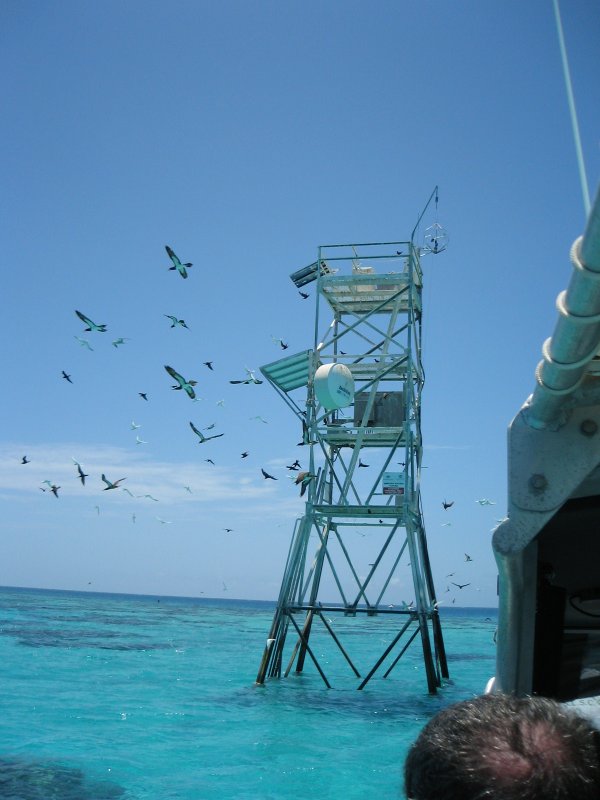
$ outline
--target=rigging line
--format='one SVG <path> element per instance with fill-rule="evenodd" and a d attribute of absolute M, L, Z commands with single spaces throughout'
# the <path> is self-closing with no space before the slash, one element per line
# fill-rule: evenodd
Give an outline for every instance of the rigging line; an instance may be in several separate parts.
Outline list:
<path fill-rule="evenodd" d="M 573 93 L 569 68 L 560 13 L 558 0 L 553 0 L 554 9 L 562 61 L 565 82 L 574 138 L 582 192 L 585 212 L 587 217 L 590 213 L 591 207 L 590 196 L 584 162 L 574 97 Z"/>

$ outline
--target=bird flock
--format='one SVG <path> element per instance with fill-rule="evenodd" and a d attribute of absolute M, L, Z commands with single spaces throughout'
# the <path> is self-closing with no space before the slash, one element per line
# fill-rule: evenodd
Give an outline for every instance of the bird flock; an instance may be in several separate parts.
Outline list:
<path fill-rule="evenodd" d="M 171 364 L 163 364 L 164 371 L 172 381 L 171 390 L 180 393 L 193 402 L 198 402 L 197 390 L 198 380 L 183 374 Z M 99 486 L 103 492 L 121 491 L 133 498 L 147 500 L 154 503 L 159 502 L 159 498 L 147 492 L 137 493 L 123 484 L 127 480 L 127 476 L 116 478 L 105 473 L 109 470 L 100 473 Z M 317 476 L 303 469 L 301 462 L 297 459 L 286 465 L 287 475 L 299 489 L 302 498 L 310 484 Z M 226 436 L 224 431 L 215 431 L 216 422 L 202 427 L 193 420 L 189 420 L 189 427 L 199 446 Z M 83 332 L 95 337 L 108 333 L 108 323 L 97 322 L 81 310 L 75 309 L 75 315 L 84 326 Z M 171 264 L 168 268 L 186 281 L 193 266 L 192 262 L 182 262 L 170 246 L 164 245 Z M 263 383 L 253 370 L 245 366 L 245 376 L 228 380 L 231 385 L 259 386 Z M 90 476 L 79 461 L 72 457 L 75 478 L 84 488 Z M 190 329 L 185 319 L 178 315 L 164 313 L 164 317 L 170 324 L 170 329 Z M 47 478 L 39 488 L 42 492 L 51 494 L 57 500 L 62 486 Z M 148 441 L 138 434 L 141 424 L 131 420 L 131 430 L 136 432 L 135 446 L 147 445 Z M 81 347 L 93 352 L 94 348 L 91 340 L 75 333 L 74 337 Z M 446 590 L 448 594 L 451 585 L 459 591 L 471 586 L 471 581 L 464 579 L 460 582 L 449 581 Z M 260 474 L 265 481 L 277 481 L 280 477 L 260 466 Z M 110 341 L 115 349 L 126 346 L 130 338 L 118 336 Z M 271 335 L 272 342 L 284 351 L 288 349 L 289 342 L 280 337 Z M 76 380 L 71 372 L 61 370 L 61 379 L 72 386 Z M 214 373 L 214 360 L 206 360 L 198 363 L 209 373 Z M 495 502 L 486 498 L 481 498 L 474 501 L 480 506 L 494 506 Z M 455 501 L 443 499 L 442 506 L 446 513 L 453 508 Z M 151 401 L 148 391 L 137 391 L 139 398 L 146 403 Z M 266 425 L 269 421 L 260 415 L 248 418 Z M 249 450 L 241 450 L 239 459 L 246 460 L 251 456 Z M 157 522 L 163 525 L 171 525 L 172 521 L 156 516 Z M 357 468 L 368 469 L 370 465 L 359 458 Z M 30 464 L 32 459 L 25 455 L 20 460 L 22 465 Z M 182 490 L 193 495 L 192 486 L 182 484 Z M 466 552 L 464 558 L 465 566 L 474 560 Z M 233 527 L 222 527 L 222 531 L 228 534 L 235 532 Z M 308 299 L 309 293 L 298 291 L 302 300 Z M 208 456 L 204 461 L 214 466 L 216 461 Z M 441 524 L 449 527 L 453 523 L 449 520 Z M 96 514 L 100 514 L 100 505 L 95 505 Z M 131 514 L 132 523 L 136 523 L 136 514 Z M 455 572 L 447 573 L 446 578 L 454 577 Z M 223 405 L 225 400 L 218 400 L 217 405 Z M 457 602 L 454 596 L 450 602 Z"/>
<path fill-rule="evenodd" d="M 83 326 L 83 334 L 91 334 L 90 339 L 75 333 L 74 338 L 84 350 L 94 351 L 94 337 L 109 333 L 109 325 L 105 322 L 99 322 L 80 309 L 74 309 L 74 313 Z M 164 372 L 172 379 L 171 390 L 180 392 L 192 401 L 198 401 L 197 390 L 198 380 L 187 376 L 170 364 L 163 364 Z M 123 491 L 133 498 L 140 498 L 159 503 L 159 498 L 147 493 L 138 494 L 122 484 L 127 480 L 127 476 L 115 478 L 106 471 L 99 475 L 99 487 L 104 491 Z M 226 435 L 221 431 L 213 432 L 216 422 L 202 427 L 193 420 L 189 420 L 189 427 L 201 446 Z M 183 262 L 169 245 L 164 246 L 171 263 L 168 269 L 187 281 L 193 263 Z M 299 488 L 302 496 L 313 477 L 307 472 L 294 473 L 300 469 L 300 463 L 297 459 L 290 468 L 294 482 Z M 258 386 L 264 383 L 253 370 L 245 367 L 245 376 L 229 380 L 232 385 Z M 89 475 L 78 460 L 72 458 L 75 469 L 74 477 L 84 486 L 89 486 Z M 169 327 L 190 330 L 187 322 L 178 314 L 162 314 L 170 323 Z M 61 487 L 58 482 L 46 479 L 39 488 L 43 493 L 48 492 L 58 499 Z M 147 445 L 148 441 L 138 433 L 142 425 L 132 420 L 130 428 L 136 432 L 136 445 Z M 77 380 L 72 371 L 61 370 L 60 377 L 67 383 L 73 385 Z M 118 336 L 110 341 L 114 348 L 125 347 L 130 337 Z M 290 344 L 282 338 L 271 335 L 272 342 L 285 351 Z M 208 360 L 199 363 L 210 373 L 214 373 L 214 361 Z M 139 398 L 146 403 L 152 402 L 148 391 L 137 391 Z M 261 467 L 260 473 L 266 481 L 279 479 Z M 249 419 L 268 424 L 268 420 L 258 414 Z M 21 466 L 32 462 L 28 454 L 21 457 Z M 250 455 L 249 449 L 240 453 L 240 459 L 248 459 Z M 186 485 L 181 488 L 190 494 L 194 493 L 191 486 Z M 216 461 L 210 457 L 203 460 L 214 466 Z M 156 517 L 161 524 L 172 524 L 167 520 Z M 310 295 L 300 291 L 301 299 L 307 299 Z M 218 400 L 216 405 L 223 406 L 225 400 Z M 100 507 L 95 505 L 96 514 L 100 514 Z M 227 532 L 232 532 L 233 528 L 222 528 Z M 134 523 L 137 517 L 134 513 L 131 518 Z"/>
<path fill-rule="evenodd" d="M 451 593 L 450 585 L 456 587 L 459 591 L 472 585 L 470 581 L 463 583 L 461 583 L 450 581 L 446 587 L 445 593 Z M 493 506 L 497 503 L 487 498 L 480 498 L 474 502 L 481 507 L 488 506 Z M 444 499 L 441 504 L 444 511 L 448 511 L 453 508 L 455 504 L 454 500 L 449 501 Z M 473 562 L 473 558 L 468 553 L 464 553 L 464 564 L 471 563 Z M 447 527 L 452 525 L 451 521 L 447 521 L 442 523 L 442 527 Z M 446 578 L 454 577 L 457 572 L 452 572 L 445 575 Z M 454 605 L 456 601 L 456 597 L 452 597 L 451 602 Z M 438 605 L 442 603 L 444 601 L 439 601 Z M 479 587 L 475 590 L 479 591 Z M 500 523 L 502 520 L 498 520 Z"/>

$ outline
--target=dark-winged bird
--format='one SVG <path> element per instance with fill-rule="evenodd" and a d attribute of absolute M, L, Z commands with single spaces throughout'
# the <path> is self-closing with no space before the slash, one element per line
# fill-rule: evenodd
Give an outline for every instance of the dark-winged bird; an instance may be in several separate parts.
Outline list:
<path fill-rule="evenodd" d="M 116 489 L 122 481 L 126 480 L 126 478 L 121 478 L 114 482 L 109 481 L 103 473 L 101 476 L 102 481 L 106 484 L 106 488 L 104 490 Z"/>
<path fill-rule="evenodd" d="M 469 554 L 465 553 L 465 561 L 468 562 L 473 561 L 472 557 Z"/>
<path fill-rule="evenodd" d="M 89 332 L 94 331 L 102 332 L 106 332 L 107 328 L 106 324 L 96 324 L 88 317 L 81 312 L 77 310 L 75 310 L 76 315 L 84 322 L 86 326 L 85 330 Z"/>
<path fill-rule="evenodd" d="M 81 481 L 82 485 L 85 485 L 85 478 L 90 476 L 89 475 L 83 472 L 81 465 L 77 462 L 75 462 L 78 472 L 78 476 Z"/>
<path fill-rule="evenodd" d="M 187 270 L 192 267 L 192 263 L 187 263 L 183 264 L 171 248 L 167 244 L 165 247 L 167 253 L 173 264 L 174 265 L 168 268 L 171 270 L 177 270 L 184 280 L 188 277 Z"/>
<path fill-rule="evenodd" d="M 268 473 L 262 468 L 261 467 L 261 471 L 265 479 L 278 480 L 277 478 L 273 476 Z"/>
<path fill-rule="evenodd" d="M 232 384 L 261 384 L 264 382 L 261 380 L 256 378 L 253 371 L 245 368 L 248 375 L 247 379 L 241 380 L 230 380 L 229 382 Z"/>
<path fill-rule="evenodd" d="M 295 480 L 295 484 L 301 486 L 300 496 L 303 496 L 310 481 L 317 477 L 309 472 L 303 471 L 305 472 L 299 472 Z"/>
<path fill-rule="evenodd" d="M 310 295 L 301 291 L 299 291 L 299 293 L 303 300 L 304 299 L 308 299 L 309 296 Z"/>
<path fill-rule="evenodd" d="M 172 315 L 165 314 L 164 316 L 171 320 L 172 321 L 171 328 L 176 328 L 174 327 L 179 326 L 184 327 L 189 329 L 187 325 L 183 319 L 178 319 L 176 316 Z"/>
<path fill-rule="evenodd" d="M 73 383 L 71 379 L 71 376 L 68 374 L 63 370 L 62 373 L 62 377 L 70 383 Z"/>
<path fill-rule="evenodd" d="M 211 361 L 205 361 L 207 362 L 203 362 L 203 365 L 207 366 L 211 371 L 214 371 L 212 366 L 213 362 Z"/>
<path fill-rule="evenodd" d="M 454 501 L 449 501 L 444 500 L 442 503 L 444 510 L 446 510 L 454 505 Z"/>
<path fill-rule="evenodd" d="M 463 584 L 459 584 L 452 582 L 451 581 L 452 585 L 453 585 L 460 589 L 464 588 L 470 585 L 470 583 Z"/>
<path fill-rule="evenodd" d="M 223 433 L 210 436 L 205 436 L 190 420 L 189 424 L 194 433 L 199 437 L 199 443 L 201 444 L 212 439 L 221 437 L 224 435 Z"/>
<path fill-rule="evenodd" d="M 138 392 L 139 396 L 146 401 L 148 401 L 147 393 L 143 392 Z"/>
<path fill-rule="evenodd" d="M 58 498 L 58 490 L 62 487 L 52 484 L 50 488 L 55 497 Z"/>
<path fill-rule="evenodd" d="M 193 387 L 197 384 L 197 381 L 193 380 L 188 381 L 184 378 L 170 366 L 165 365 L 164 368 L 172 378 L 176 381 L 178 385 L 171 387 L 175 390 L 184 390 L 192 400 L 196 397 Z"/>
<path fill-rule="evenodd" d="M 241 453 L 241 458 L 243 459 L 247 457 L 248 457 L 249 453 L 246 451 L 245 451 Z"/>
<path fill-rule="evenodd" d="M 22 457 L 22 459 L 21 464 L 25 464 L 30 463 L 30 461 L 27 457 L 26 455 Z"/>
<path fill-rule="evenodd" d="M 362 462 L 359 457 L 359 462 L 358 467 L 365 468 L 369 467 L 369 465 Z"/>

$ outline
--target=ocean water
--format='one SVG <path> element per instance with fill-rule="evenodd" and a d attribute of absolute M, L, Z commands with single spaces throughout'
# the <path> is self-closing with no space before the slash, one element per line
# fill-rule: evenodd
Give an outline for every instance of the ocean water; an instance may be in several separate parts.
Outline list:
<path fill-rule="evenodd" d="M 322 660 L 333 688 L 328 690 L 308 659 L 305 673 L 256 687 L 254 683 L 275 605 L 259 602 L 132 596 L 0 588 L 0 799 L 5 800 L 208 800 L 218 798 L 286 800 L 306 796 L 321 800 L 381 800 L 402 797 L 402 765 L 408 748 L 426 721 L 443 706 L 481 692 L 494 670 L 495 609 L 444 609 L 442 622 L 451 678 L 435 697 L 427 693 L 418 638 L 387 679 L 375 676 L 363 691 L 356 691 L 356 682 L 328 639 L 315 631 L 310 643 Z M 352 639 L 352 654 L 365 671 L 373 661 L 372 638 L 361 629 L 367 625 L 379 641 L 377 656 L 392 635 L 385 619 L 341 618 L 334 626 Z"/>

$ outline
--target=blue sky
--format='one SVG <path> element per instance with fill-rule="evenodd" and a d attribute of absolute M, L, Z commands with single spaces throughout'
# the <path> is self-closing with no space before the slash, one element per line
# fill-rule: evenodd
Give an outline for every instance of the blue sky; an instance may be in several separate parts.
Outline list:
<path fill-rule="evenodd" d="M 0 11 L 3 122 L 1 219 L 3 276 L 0 496 L 2 504 L 0 584 L 91 590 L 275 599 L 294 522 L 304 506 L 283 467 L 299 457 L 297 422 L 270 387 L 227 383 L 282 355 L 272 336 L 285 338 L 294 353 L 312 345 L 314 298 L 301 300 L 288 275 L 313 260 L 322 243 L 406 240 L 434 185 L 439 185 L 438 221 L 450 234 L 448 251 L 424 263 L 424 359 L 427 376 L 423 399 L 424 475 L 421 489 L 437 594 L 448 603 L 447 572 L 470 584 L 456 600 L 465 606 L 495 604 L 495 570 L 490 531 L 506 511 L 506 428 L 531 391 L 542 342 L 555 328 L 555 297 L 569 281 L 568 249 L 585 221 L 551 0 L 488 2 L 181 2 L 65 3 L 7 2 Z M 561 7 L 590 188 L 595 193 L 600 173 L 599 5 L 591 0 L 572 0 Z M 198 403 L 172 391 L 164 363 L 197 380 Z M 165 243 L 192 266 L 187 282 L 168 269 Z M 188 421 L 226 435 L 199 447 Z M 108 332 L 85 334 L 75 309 L 108 326 Z M 102 472 L 137 495 L 151 494 L 156 500 L 103 489 Z M 390 603 L 410 598 L 408 579 L 390 588 Z M 90 473 L 84 488 L 77 480 L 73 457 Z M 40 490 L 45 479 L 61 486 L 58 499 Z M 171 328 L 166 313 L 185 319 L 190 329 Z M 261 466 L 281 479 L 263 481 Z M 443 498 L 456 501 L 448 512 L 441 508 Z M 77 336 L 89 339 L 93 352 L 78 343 Z M 479 507 L 482 496 L 496 505 Z"/>

